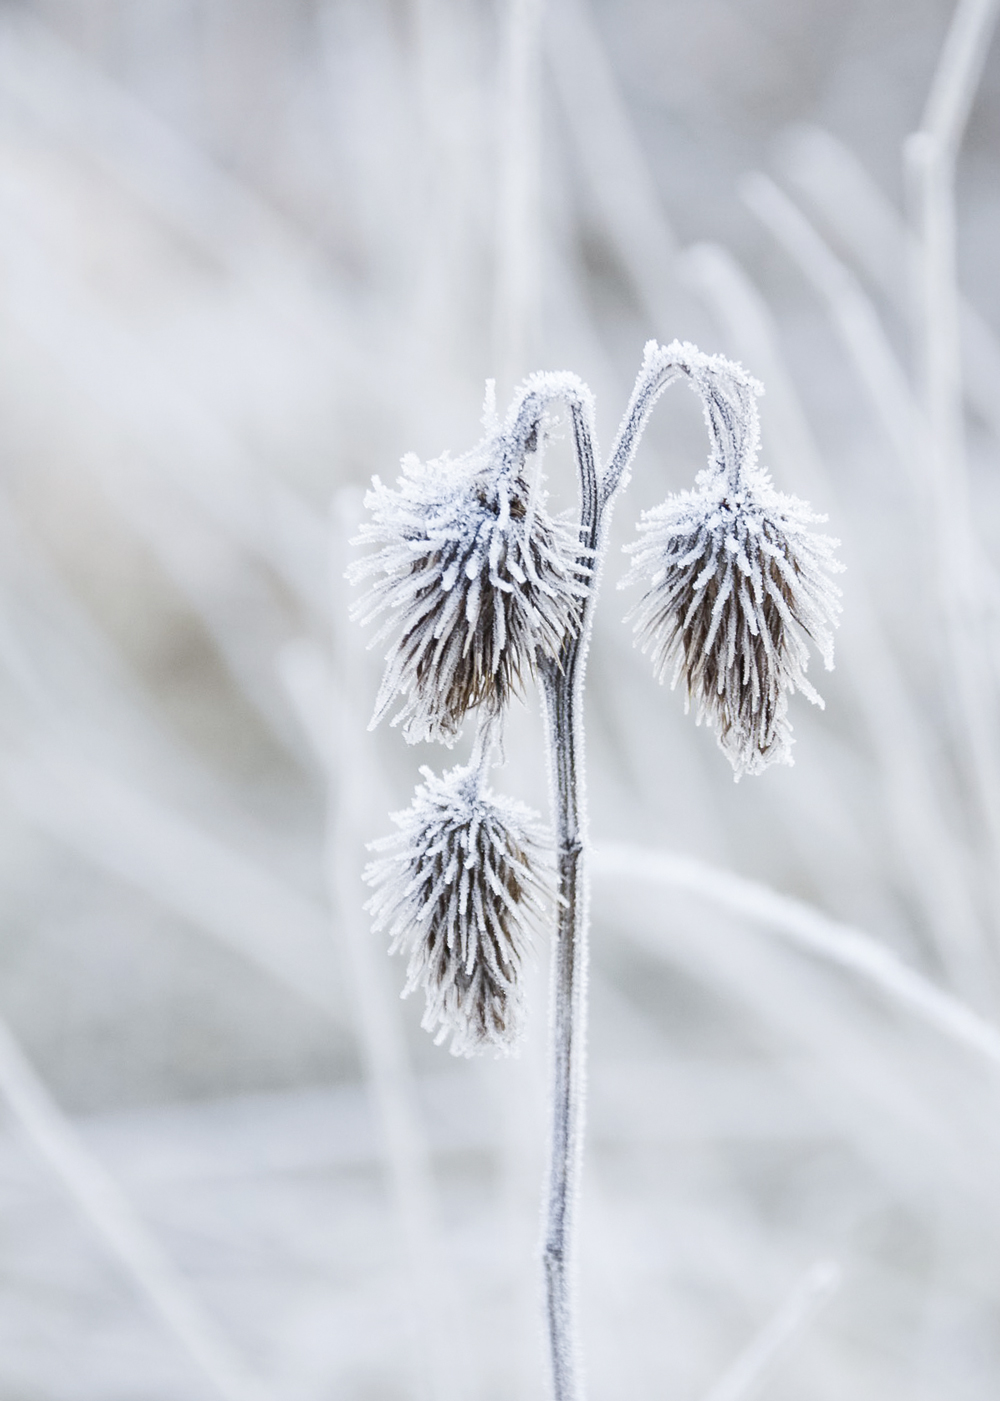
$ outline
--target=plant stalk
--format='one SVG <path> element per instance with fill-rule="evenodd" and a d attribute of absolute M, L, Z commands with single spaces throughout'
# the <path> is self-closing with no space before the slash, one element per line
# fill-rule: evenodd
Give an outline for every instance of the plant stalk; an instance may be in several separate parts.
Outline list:
<path fill-rule="evenodd" d="M 559 902 L 553 957 L 551 1013 L 552 1021 L 552 1136 L 543 1258 L 545 1275 L 547 1318 L 555 1401 L 577 1401 L 582 1395 L 578 1374 L 573 1267 L 574 1217 L 578 1194 L 584 1120 L 587 940 L 587 888 L 579 799 L 582 758 L 578 745 L 579 718 L 570 676 L 549 670 L 543 681 L 553 758 Z"/>
<path fill-rule="evenodd" d="M 589 886 L 586 859 L 587 815 L 585 788 L 583 705 L 585 674 L 605 542 L 615 499 L 627 481 L 630 465 L 647 419 L 659 395 L 684 368 L 662 357 L 656 363 L 643 366 L 605 472 L 600 477 L 595 443 L 585 402 L 567 396 L 579 479 L 581 563 L 592 570 L 579 630 L 565 640 L 557 661 L 540 657 L 540 675 L 547 734 L 559 897 L 553 953 L 551 1005 L 552 1068 L 551 1143 L 543 1244 L 547 1323 L 554 1401 L 583 1401 L 575 1311 L 575 1212 L 578 1199 L 584 1128 L 587 1011 L 586 990 L 589 953 Z M 527 413 L 521 439 L 526 442 L 530 431 Z M 526 399 L 525 410 L 544 407 Z M 540 418 L 530 415 L 540 431 Z"/>
<path fill-rule="evenodd" d="M 591 571 L 579 629 L 564 642 L 558 659 L 538 657 L 547 736 L 559 896 L 553 952 L 551 1004 L 552 1061 L 551 1148 L 545 1207 L 543 1257 L 546 1291 L 546 1311 L 554 1401 L 583 1401 L 575 1312 L 575 1213 L 578 1199 L 584 1128 L 589 915 L 583 709 L 584 680 L 605 544 L 616 496 L 625 487 L 642 432 L 659 395 L 679 376 L 691 377 L 702 398 L 716 460 L 725 467 L 734 488 L 738 487 L 741 462 L 732 406 L 717 385 L 699 385 L 683 355 L 650 344 L 605 470 L 600 473 L 589 403 L 571 381 L 547 396 L 534 391 L 523 396 L 515 436 L 523 452 L 540 437 L 543 413 L 551 397 L 564 397 L 569 407 L 580 490 L 580 563 Z"/>
<path fill-rule="evenodd" d="M 551 1009 L 552 1037 L 552 1133 L 543 1250 L 548 1334 L 555 1401 L 578 1401 L 582 1398 L 576 1330 L 574 1265 L 575 1219 L 583 1145 L 589 904 L 584 842 L 587 829 L 584 776 L 583 684 L 598 580 L 594 550 L 598 547 L 601 517 L 594 443 L 583 406 L 569 405 L 581 496 L 580 539 L 587 567 L 595 568 L 578 632 L 566 639 L 557 663 L 546 659 L 540 669 L 547 729 L 559 896 L 553 954 Z"/>

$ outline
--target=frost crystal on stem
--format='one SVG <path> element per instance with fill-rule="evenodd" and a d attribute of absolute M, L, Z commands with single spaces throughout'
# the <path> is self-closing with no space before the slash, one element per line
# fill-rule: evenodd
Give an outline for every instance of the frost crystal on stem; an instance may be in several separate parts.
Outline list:
<path fill-rule="evenodd" d="M 399 698 L 404 701 L 392 723 L 402 722 L 407 741 L 432 740 L 453 743 L 469 710 L 481 705 L 496 715 L 533 665 L 536 651 L 555 657 L 567 632 L 577 627 L 584 588 L 576 531 L 548 515 L 540 482 L 532 487 L 524 473 L 525 451 L 496 431 L 467 456 L 453 460 L 446 455 L 425 464 L 411 454 L 404 458 L 396 492 L 375 479 L 365 502 L 375 518 L 362 526 L 358 542 L 382 547 L 352 568 L 351 581 L 377 576 L 368 594 L 355 606 L 354 616 L 366 622 L 383 613 L 390 615 L 373 642 L 398 634 L 390 649 L 372 723 L 377 724 Z"/>
<path fill-rule="evenodd" d="M 642 433 L 659 396 L 672 382 L 685 378 L 701 397 L 713 452 L 696 490 L 675 496 L 642 518 L 628 581 L 646 586 L 631 618 L 660 678 L 683 676 L 700 718 L 714 724 L 738 777 L 789 756 L 788 694 L 795 689 L 820 702 L 805 677 L 808 636 L 832 665 L 831 629 L 839 613 L 832 540 L 807 528 L 818 519 L 803 502 L 776 492 L 757 464 L 759 387 L 738 365 L 676 341 L 664 347 L 650 341 L 607 464 L 601 469 L 591 391 L 570 372 L 533 375 L 519 389 L 501 429 L 490 406 L 484 442 L 464 459 L 406 460 L 396 493 L 375 482 L 367 501 L 376 516 L 360 538 L 381 548 L 352 571 L 356 579 L 379 576 L 355 616 L 390 614 L 379 636 L 397 631 L 377 703 L 376 722 L 399 696 L 407 737 L 453 740 L 468 709 L 480 707 L 480 727 L 471 764 L 437 777 L 427 768 L 411 809 L 394 816 L 400 831 L 374 845 L 380 856 L 367 869 L 375 928 L 389 930 L 393 950 L 410 952 L 406 993 L 422 987 L 428 999 L 423 1025 L 458 1054 L 512 1047 L 523 1016 L 517 979 L 531 921 L 553 894 L 551 1137 L 542 1256 L 554 1401 L 584 1401 L 579 1371 L 574 1280 L 577 1198 L 582 1154 L 588 941 L 587 822 L 584 776 L 583 692 L 595 598 L 615 500 L 627 483 Z M 539 835 L 527 810 L 486 790 L 486 759 L 504 704 L 526 668 L 539 674 L 548 747 L 553 821 L 553 892 L 539 873 Z M 567 407 L 580 489 L 576 531 L 546 516 L 537 457 L 547 412 L 558 399 Z"/>
<path fill-rule="evenodd" d="M 824 703 L 806 678 L 808 636 L 814 640 L 828 668 L 832 667 L 832 633 L 840 611 L 839 590 L 827 576 L 841 568 L 832 555 L 838 541 L 807 529 L 819 518 L 799 499 L 778 493 L 750 455 L 734 472 L 716 465 L 698 476 L 699 490 L 682 492 L 642 516 L 639 540 L 626 548 L 633 556 L 632 568 L 622 584 L 645 583 L 647 592 L 629 614 L 643 652 L 649 652 L 659 681 L 685 679 L 688 700 L 695 702 L 697 718 L 717 727 L 719 743 L 734 767 L 735 776 L 759 773 L 772 762 L 791 762 L 792 735 L 787 716 L 789 694 L 796 689 L 820 706 Z M 755 432 L 746 439 L 756 447 Z"/>
<path fill-rule="evenodd" d="M 441 1043 L 450 1035 L 452 1054 L 468 1056 L 489 1049 L 508 1054 L 520 1037 L 523 1016 L 519 976 L 533 919 L 546 908 L 547 885 L 539 865 L 546 842 L 530 811 L 520 803 L 494 795 L 483 783 L 484 765 L 454 768 L 439 778 L 426 766 L 411 808 L 392 816 L 401 831 L 371 844 L 382 855 L 366 869 L 366 879 L 376 890 L 368 904 L 375 930 L 388 930 L 392 952 L 410 951 L 405 996 L 422 987 L 427 995 L 422 1025 Z"/>

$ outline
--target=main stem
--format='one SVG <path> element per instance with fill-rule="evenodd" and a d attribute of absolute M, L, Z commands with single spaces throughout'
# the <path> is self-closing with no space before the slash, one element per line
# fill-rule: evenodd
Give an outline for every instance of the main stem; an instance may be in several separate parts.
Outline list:
<path fill-rule="evenodd" d="M 676 377 L 688 376 L 702 396 L 716 458 L 737 482 L 740 462 L 733 406 L 716 384 L 698 383 L 682 346 L 661 349 L 650 343 L 606 469 L 599 479 L 589 406 L 567 382 L 552 397 L 564 396 L 569 404 L 581 500 L 580 535 L 581 561 L 591 572 L 579 630 L 565 640 L 558 659 L 538 659 L 547 728 L 559 893 L 554 944 L 551 1003 L 552 1035 L 552 1135 L 543 1249 L 547 1320 L 555 1401 L 583 1401 L 575 1318 L 574 1230 L 583 1144 L 589 913 L 589 889 L 586 862 L 587 813 L 585 800 L 583 702 L 585 672 L 604 545 L 616 496 L 625 485 L 641 433 L 658 397 Z M 539 433 L 546 396 L 530 390 L 521 403 L 515 437 L 522 451 Z"/>
<path fill-rule="evenodd" d="M 597 577 L 593 577 L 579 631 L 565 641 L 558 661 L 545 660 L 541 670 L 550 763 L 559 894 L 552 970 L 552 1136 L 543 1252 L 548 1330 L 555 1401 L 580 1401 L 582 1393 L 578 1370 L 572 1250 L 583 1138 L 589 895 L 585 862 L 586 812 L 584 781 L 583 684 Z M 593 440 L 583 413 L 570 406 L 581 491 L 581 539 L 588 567 L 594 567 L 601 518 Z"/>

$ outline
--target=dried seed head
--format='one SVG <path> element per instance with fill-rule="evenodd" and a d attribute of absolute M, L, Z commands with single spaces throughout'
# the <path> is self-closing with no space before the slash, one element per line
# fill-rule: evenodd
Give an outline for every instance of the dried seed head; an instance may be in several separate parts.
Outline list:
<path fill-rule="evenodd" d="M 789 693 L 797 689 L 818 705 L 824 704 L 805 676 L 808 661 L 807 636 L 815 642 L 829 670 L 832 666 L 832 628 L 838 622 L 840 591 L 827 576 L 841 568 L 832 555 L 838 541 L 807 529 L 819 519 L 801 500 L 775 492 L 766 473 L 745 461 L 734 488 L 733 474 L 717 467 L 698 476 L 699 490 L 680 493 L 642 516 L 639 540 L 626 548 L 633 556 L 633 565 L 623 584 L 645 583 L 645 595 L 628 615 L 643 651 L 650 651 L 658 680 L 685 678 L 688 701 L 695 700 L 697 718 L 717 727 L 719 741 L 737 776 L 759 773 L 772 762 L 791 762 L 792 734 L 787 715 Z"/>
<path fill-rule="evenodd" d="M 401 831 L 371 844 L 382 855 L 367 868 L 364 876 L 376 892 L 368 903 L 375 931 L 388 930 L 392 952 L 410 951 L 404 997 L 422 986 L 427 996 L 422 1024 L 441 1044 L 450 1034 L 452 1054 L 469 1056 L 491 1048 L 502 1055 L 511 1052 L 520 1037 L 524 1012 L 518 979 L 532 921 L 545 907 L 548 886 L 539 865 L 545 842 L 531 812 L 518 802 L 495 796 L 482 784 L 482 765 L 455 768 L 438 778 L 426 766 L 411 808 L 392 816 Z"/>
<path fill-rule="evenodd" d="M 424 465 L 413 454 L 404 458 L 396 492 L 375 480 L 365 502 L 375 518 L 363 526 L 357 542 L 381 547 L 351 569 L 352 583 L 374 575 L 376 581 L 352 613 L 364 623 L 383 613 L 390 615 L 373 641 L 395 634 L 371 724 L 375 725 L 400 698 L 404 700 L 392 723 L 402 722 L 407 741 L 430 739 L 453 743 L 469 710 L 480 705 L 497 714 L 534 663 L 536 649 L 556 657 L 567 632 L 577 628 L 586 572 L 578 563 L 581 552 L 574 529 L 548 516 L 540 482 L 530 485 L 523 472 L 524 456 L 497 430 L 469 455 L 455 461 L 446 456 Z"/>

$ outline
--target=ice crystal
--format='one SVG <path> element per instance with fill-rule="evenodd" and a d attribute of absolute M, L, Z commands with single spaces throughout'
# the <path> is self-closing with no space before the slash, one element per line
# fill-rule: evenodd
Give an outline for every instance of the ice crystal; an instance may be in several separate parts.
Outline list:
<path fill-rule="evenodd" d="M 404 997 L 421 987 L 427 995 L 422 1025 L 441 1043 L 450 1035 L 452 1054 L 468 1056 L 488 1049 L 507 1054 L 520 1038 L 523 1014 L 519 977 L 532 920 L 545 906 L 548 887 L 540 863 L 545 840 L 531 813 L 523 804 L 494 795 L 483 783 L 482 768 L 456 767 L 439 778 L 426 766 L 411 808 L 392 815 L 400 831 L 371 844 L 382 855 L 367 867 L 365 878 L 376 891 L 368 904 L 376 931 L 388 930 L 392 952 L 410 951 Z"/>
<path fill-rule="evenodd" d="M 639 540 L 625 548 L 633 555 L 632 567 L 623 584 L 644 583 L 647 591 L 628 615 L 643 651 L 651 653 L 655 675 L 673 686 L 682 675 L 698 718 L 716 727 L 719 741 L 737 776 L 759 773 L 772 762 L 791 762 L 791 728 L 787 716 L 789 694 L 796 689 L 820 706 L 824 703 L 806 678 L 809 636 L 816 644 L 828 669 L 832 666 L 832 633 L 840 610 L 839 591 L 828 576 L 840 568 L 832 554 L 838 542 L 807 527 L 820 520 L 802 500 L 775 491 L 767 474 L 752 463 L 756 432 L 745 435 L 748 454 L 737 471 L 719 461 L 698 477 L 698 490 L 681 492 L 642 516 Z"/>
<path fill-rule="evenodd" d="M 405 456 L 395 492 L 375 478 L 365 501 L 374 519 L 362 526 L 358 543 L 379 545 L 379 550 L 353 566 L 352 581 L 376 575 L 371 589 L 353 611 L 364 623 L 381 614 L 389 614 L 374 641 L 394 635 L 372 723 L 378 723 L 399 699 L 403 704 L 394 718 L 410 742 L 427 739 L 453 743 L 469 710 L 482 705 L 496 715 L 533 665 L 536 649 L 555 657 L 568 631 L 577 627 L 584 588 L 577 531 L 548 515 L 537 468 L 533 486 L 525 472 L 525 453 L 497 430 L 471 453 L 454 461 L 446 455 L 425 464 L 412 455 Z"/>

